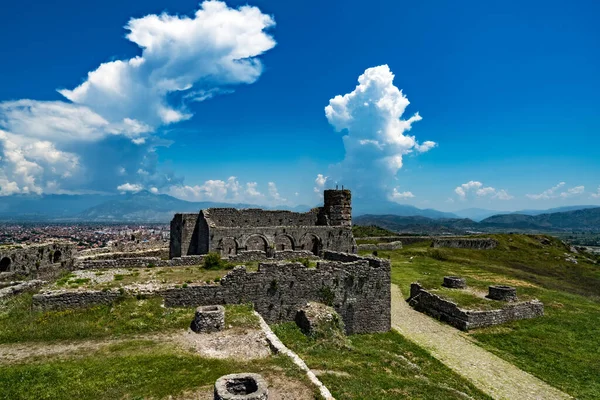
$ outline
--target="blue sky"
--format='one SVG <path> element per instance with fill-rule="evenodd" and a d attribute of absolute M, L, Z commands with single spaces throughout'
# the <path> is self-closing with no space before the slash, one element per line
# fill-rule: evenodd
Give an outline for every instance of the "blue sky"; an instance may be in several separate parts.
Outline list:
<path fill-rule="evenodd" d="M 573 204 L 600 204 L 600 117 L 600 29 L 595 18 L 600 12 L 600 5 L 593 1 L 494 2 L 320 1 L 289 2 L 270 0 L 214 2 L 201 5 L 195 1 L 105 1 L 100 3 L 58 0 L 54 2 L 6 3 L 0 16 L 3 61 L 0 70 L 0 194 L 118 192 L 146 189 L 191 200 L 241 201 L 259 204 L 317 204 L 322 187 L 345 183 L 358 196 L 446 210 L 479 207 L 500 210 L 550 207 Z M 331 115 L 326 116 L 325 107 L 338 95 L 343 96 Z M 357 89 L 359 75 L 364 77 L 362 89 Z M 408 120 L 417 113 L 422 120 Z M 204 6 L 204 15 L 194 15 Z"/>

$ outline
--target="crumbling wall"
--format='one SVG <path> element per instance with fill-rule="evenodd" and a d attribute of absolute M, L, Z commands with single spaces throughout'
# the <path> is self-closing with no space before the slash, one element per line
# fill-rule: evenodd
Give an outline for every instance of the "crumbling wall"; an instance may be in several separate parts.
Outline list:
<path fill-rule="evenodd" d="M 178 257 L 166 260 L 156 257 L 144 257 L 98 260 L 93 259 L 89 260 L 81 260 L 77 262 L 76 267 L 79 269 L 95 269 L 118 268 L 142 268 L 151 266 L 156 267 L 168 267 L 193 266 L 202 265 L 204 261 L 205 255 L 194 255 L 188 256 Z"/>
<path fill-rule="evenodd" d="M 39 245 L 12 245 L 0 246 L 0 278 L 5 278 L 16 275 L 27 277 L 44 277 L 52 275 L 61 270 L 70 269 L 73 267 L 76 250 L 75 244 L 68 242 L 53 242 Z"/>
<path fill-rule="evenodd" d="M 435 238 L 433 242 L 431 247 L 438 248 L 446 247 L 449 248 L 477 249 L 493 249 L 497 247 L 498 243 L 496 240 L 489 238 Z"/>
<path fill-rule="evenodd" d="M 276 249 L 277 238 L 284 237 L 292 244 L 292 248 L 284 250 L 307 250 L 318 256 L 323 250 L 328 250 L 354 253 L 358 250 L 350 227 L 336 226 L 311 226 L 299 227 L 277 226 L 275 227 L 237 227 L 233 228 L 227 227 L 220 227 L 210 228 L 209 251 L 219 253 L 226 257 L 232 255 L 223 251 L 223 243 L 235 240 L 237 244 L 237 252 L 248 250 L 248 242 L 259 237 L 264 241 L 263 251 L 268 252 Z"/>
<path fill-rule="evenodd" d="M 44 292 L 33 295 L 32 300 L 33 307 L 37 309 L 46 310 L 51 309 L 55 310 L 66 309 L 83 308 L 96 305 L 109 305 L 119 299 L 124 297 L 123 293 L 116 289 L 110 290 L 84 290 L 68 291 L 68 290 L 49 292 Z"/>
<path fill-rule="evenodd" d="M 207 220 L 210 227 L 216 226 L 223 227 L 252 227 L 299 226 L 313 226 L 317 224 L 317 211 L 312 211 L 305 213 L 300 213 L 282 210 L 245 209 L 225 208 L 211 208 L 203 211 L 204 215 Z"/>
<path fill-rule="evenodd" d="M 544 312 L 544 308 L 543 304 L 537 300 L 522 302 L 510 303 L 504 306 L 500 309 L 483 311 L 475 310 L 466 310 L 459 308 L 457 304 L 429 292 L 417 283 L 411 284 L 409 303 L 415 310 L 428 314 L 461 330 L 466 330 L 496 325 L 516 320 L 533 318 L 543 316 Z"/>
<path fill-rule="evenodd" d="M 402 249 L 402 242 L 398 241 L 392 242 L 381 242 L 373 244 L 358 244 L 358 250 L 366 251 L 385 250 L 393 250 Z"/>
<path fill-rule="evenodd" d="M 199 237 L 200 233 L 199 220 L 199 213 L 186 213 L 184 214 L 175 214 L 175 215 L 170 224 L 170 240 L 169 255 L 171 258 L 189 255 L 199 254 Z"/>
<path fill-rule="evenodd" d="M 368 260 L 358 257 L 356 261 L 345 263 L 335 261 L 321 262 L 314 268 L 308 268 L 299 263 L 261 263 L 257 272 L 247 272 L 244 267 L 237 267 L 220 280 L 220 284 L 211 286 L 200 285 L 168 289 L 163 292 L 166 306 L 192 306 L 218 304 L 234 304 L 251 302 L 267 322 L 271 323 L 294 320 L 296 311 L 310 301 L 315 301 L 332 305 L 342 317 L 348 333 L 384 332 L 390 329 L 390 266 L 387 260 Z"/>

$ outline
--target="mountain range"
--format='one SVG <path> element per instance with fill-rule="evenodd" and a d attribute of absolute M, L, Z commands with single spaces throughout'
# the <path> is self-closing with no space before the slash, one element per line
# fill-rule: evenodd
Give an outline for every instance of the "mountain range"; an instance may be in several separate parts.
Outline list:
<path fill-rule="evenodd" d="M 82 195 L 20 195 L 0 197 L 0 221 L 63 222 L 144 222 L 167 223 L 176 212 L 196 212 L 201 209 L 215 207 L 286 209 L 291 211 L 304 212 L 310 210 L 312 206 L 302 205 L 294 207 L 284 206 L 267 207 L 241 203 L 236 204 L 217 202 L 192 202 L 183 200 L 164 194 L 154 194 L 147 191 L 141 191 L 136 193 L 117 195 L 86 194 Z M 527 210 L 503 213 L 491 210 L 472 208 L 449 213 L 431 209 L 422 209 L 408 205 L 403 205 L 387 201 L 362 201 L 358 198 L 353 201 L 353 213 L 355 223 L 363 225 L 378 225 L 395 231 L 424 232 L 452 232 L 477 231 L 495 229 L 537 229 L 541 230 L 588 229 L 600 230 L 597 214 L 600 207 L 587 205 L 562 207 L 546 210 Z"/>
<path fill-rule="evenodd" d="M 595 232 L 600 232 L 600 207 L 558 212 L 546 213 L 535 215 L 515 214 L 517 213 L 495 215 L 484 219 L 478 222 L 467 218 L 463 219 L 434 219 L 423 217 L 419 217 L 391 215 L 362 215 L 353 219 L 354 224 L 361 225 L 376 225 L 397 232 L 431 234 L 441 234 L 445 233 L 460 234 L 468 232 L 526 231 L 541 231 L 545 232 L 577 230 Z"/>

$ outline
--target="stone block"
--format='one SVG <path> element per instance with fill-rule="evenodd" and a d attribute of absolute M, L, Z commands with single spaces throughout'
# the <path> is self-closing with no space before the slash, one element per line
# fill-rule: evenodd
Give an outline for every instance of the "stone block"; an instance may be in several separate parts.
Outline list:
<path fill-rule="evenodd" d="M 209 333 L 219 331 L 223 329 L 225 324 L 224 319 L 224 315 L 225 311 L 223 306 L 219 305 L 210 305 L 208 306 L 201 306 L 196 308 L 195 315 L 190 327 L 195 333 Z"/>
<path fill-rule="evenodd" d="M 460 277 L 456 276 L 446 276 L 443 278 L 443 282 L 442 286 L 449 288 L 459 289 L 463 289 L 467 287 L 466 281 L 465 278 Z"/>
<path fill-rule="evenodd" d="M 489 286 L 489 292 L 487 297 L 494 300 L 505 301 L 517 301 L 516 288 L 508 286 L 502 285 L 496 285 L 492 286 Z"/>
<path fill-rule="evenodd" d="M 344 325 L 342 320 L 338 313 L 332 307 L 319 303 L 311 302 L 296 312 L 295 321 L 304 334 L 312 336 L 329 337 L 343 335 L 344 329 Z"/>
<path fill-rule="evenodd" d="M 251 373 L 240 373 L 222 376 L 216 381 L 214 389 L 214 400 L 268 400 L 268 386 L 262 375 Z"/>

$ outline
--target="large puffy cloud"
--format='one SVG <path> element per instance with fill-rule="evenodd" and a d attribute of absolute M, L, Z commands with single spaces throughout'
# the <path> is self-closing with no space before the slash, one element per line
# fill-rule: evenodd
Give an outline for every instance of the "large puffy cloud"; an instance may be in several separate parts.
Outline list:
<path fill-rule="evenodd" d="M 570 188 L 566 190 L 562 191 L 560 190 L 567 184 L 564 182 L 560 182 L 555 186 L 542 192 L 538 194 L 526 194 L 526 198 L 527 197 L 533 200 L 546 200 L 558 198 L 568 198 L 577 196 L 582 194 L 586 191 L 584 186 L 578 186 Z"/>
<path fill-rule="evenodd" d="M 175 197 L 191 201 L 208 201 L 232 203 L 242 203 L 258 205 L 279 205 L 287 203 L 287 200 L 281 196 L 274 182 L 268 182 L 267 189 L 267 195 L 260 191 L 258 182 L 247 182 L 243 185 L 236 177 L 232 176 L 225 180 L 209 180 L 200 185 L 193 186 L 180 184 L 171 186 L 167 189 L 167 193 Z"/>
<path fill-rule="evenodd" d="M 458 195 L 459 199 L 466 200 L 469 195 L 474 195 L 480 198 L 489 197 L 494 199 L 503 200 L 510 200 L 515 197 L 511 195 L 504 189 L 497 190 L 493 187 L 489 186 L 486 187 L 484 184 L 478 181 L 470 181 L 455 188 L 454 192 Z"/>
<path fill-rule="evenodd" d="M 325 114 L 330 124 L 338 131 L 346 131 L 343 141 L 346 153 L 343 162 L 330 167 L 328 182 L 332 183 L 337 182 L 353 188 L 359 196 L 383 198 L 398 197 L 400 192 L 392 190 L 397 172 L 403 165 L 404 156 L 412 152 L 423 153 L 437 146 L 434 141 L 426 141 L 419 145 L 414 136 L 407 135 L 413 124 L 422 119 L 418 112 L 406 119 L 401 119 L 410 101 L 393 83 L 394 76 L 387 65 L 383 65 L 367 69 L 358 79 L 358 84 L 352 92 L 332 98 L 325 108 Z"/>
<path fill-rule="evenodd" d="M 59 91 L 70 102 L 23 100 L 0 102 L 0 194 L 56 192 L 66 189 L 94 189 L 115 191 L 115 181 L 159 189 L 165 185 L 181 185 L 181 179 L 168 172 L 158 170 L 155 148 L 167 144 L 155 135 L 158 128 L 192 117 L 186 103 L 207 100 L 219 94 L 232 93 L 234 85 L 254 83 L 263 71 L 262 64 L 257 57 L 274 46 L 276 41 L 265 30 L 274 25 L 274 18 L 249 5 L 234 9 L 219 1 L 204 1 L 193 16 L 151 15 L 131 19 L 125 28 L 129 31 L 126 37 L 142 49 L 141 54 L 130 59 L 107 62 L 90 72 L 84 82 L 72 90 L 64 89 Z M 141 169 L 147 174 L 138 174 Z"/>

